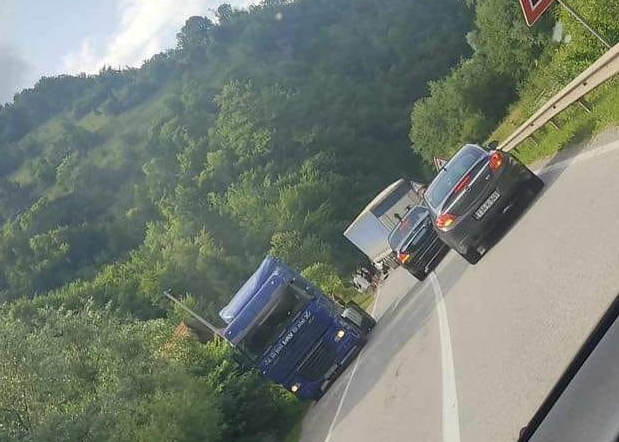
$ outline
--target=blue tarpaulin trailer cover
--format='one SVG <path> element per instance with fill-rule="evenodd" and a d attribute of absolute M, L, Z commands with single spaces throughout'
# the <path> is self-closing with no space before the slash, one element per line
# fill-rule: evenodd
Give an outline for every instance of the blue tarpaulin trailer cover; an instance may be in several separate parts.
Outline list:
<path fill-rule="evenodd" d="M 260 266 L 238 291 L 228 304 L 220 311 L 219 315 L 227 324 L 231 323 L 268 279 L 273 275 L 280 273 L 284 270 L 284 265 L 277 259 L 270 256 L 267 256 Z"/>

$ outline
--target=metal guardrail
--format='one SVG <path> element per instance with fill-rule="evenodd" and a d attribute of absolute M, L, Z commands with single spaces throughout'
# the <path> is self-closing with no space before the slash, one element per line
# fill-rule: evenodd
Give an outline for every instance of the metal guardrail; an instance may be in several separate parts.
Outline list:
<path fill-rule="evenodd" d="M 576 102 L 580 100 L 587 94 L 619 73 L 619 43 L 613 47 L 552 98 L 530 118 L 511 135 L 497 147 L 500 149 L 506 151 L 512 150 L 560 113 Z"/>

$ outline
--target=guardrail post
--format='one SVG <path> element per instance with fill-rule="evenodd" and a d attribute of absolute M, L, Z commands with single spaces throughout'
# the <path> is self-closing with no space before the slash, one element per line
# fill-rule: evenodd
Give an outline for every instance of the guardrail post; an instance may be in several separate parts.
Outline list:
<path fill-rule="evenodd" d="M 591 111 L 591 106 L 582 97 L 591 92 L 607 81 L 619 74 L 619 43 L 605 53 L 559 92 L 555 95 L 523 124 L 501 143 L 497 148 L 507 152 L 513 149 L 550 121 L 577 101 L 584 100 L 580 104 L 587 112 Z M 552 125 L 558 126 L 555 120 Z"/>
<path fill-rule="evenodd" d="M 589 104 L 584 98 L 582 98 L 577 101 L 580 106 L 588 113 L 591 114 L 592 112 L 591 106 Z"/>

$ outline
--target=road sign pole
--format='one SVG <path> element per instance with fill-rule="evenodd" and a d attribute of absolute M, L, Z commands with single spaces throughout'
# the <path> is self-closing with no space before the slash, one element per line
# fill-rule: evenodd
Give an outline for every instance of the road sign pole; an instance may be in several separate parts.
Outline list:
<path fill-rule="evenodd" d="M 607 49 L 611 49 L 611 44 L 605 40 L 603 36 L 599 33 L 579 14 L 564 0 L 557 0 L 559 4 L 565 8 L 573 17 L 590 31 Z"/>

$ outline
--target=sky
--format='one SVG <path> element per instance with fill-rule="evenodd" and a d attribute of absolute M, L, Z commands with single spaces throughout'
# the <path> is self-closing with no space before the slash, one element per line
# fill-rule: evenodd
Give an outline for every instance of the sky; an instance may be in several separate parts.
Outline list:
<path fill-rule="evenodd" d="M 62 74 L 96 73 L 104 64 L 115 67 L 138 66 L 154 54 L 175 46 L 175 36 L 187 18 L 193 15 L 212 15 L 219 4 L 226 2 L 236 7 L 244 7 L 257 1 L 247 0 L 0 0 L 0 104 L 12 101 L 15 93 L 25 88 L 32 87 L 41 76 L 52 76 Z"/>

